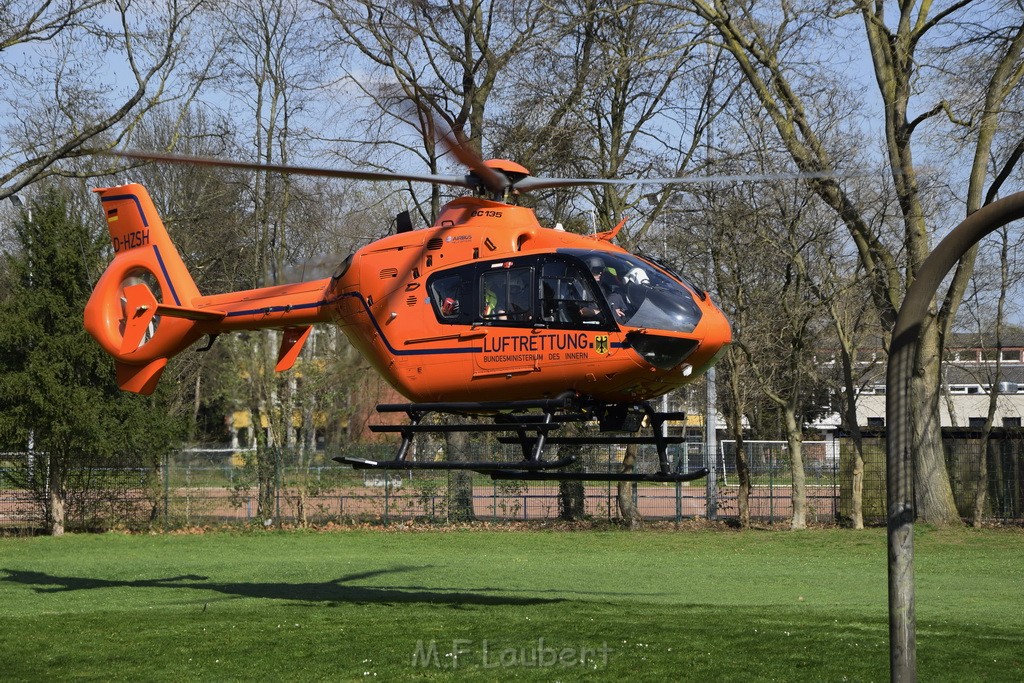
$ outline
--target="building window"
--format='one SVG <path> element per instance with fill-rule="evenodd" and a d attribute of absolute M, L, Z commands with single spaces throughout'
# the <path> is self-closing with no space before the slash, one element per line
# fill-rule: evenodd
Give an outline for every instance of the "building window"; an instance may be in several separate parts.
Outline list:
<path fill-rule="evenodd" d="M 1016 349 L 1014 350 L 1003 350 L 1001 353 L 1001 357 L 1002 361 L 1011 362 L 1021 362 L 1021 349 Z"/>
<path fill-rule="evenodd" d="M 1005 428 L 1021 428 L 1021 417 L 1002 417 L 1002 426 Z"/>
<path fill-rule="evenodd" d="M 969 417 L 968 422 L 968 427 L 972 429 L 980 429 L 984 428 L 986 421 L 986 417 Z"/>
<path fill-rule="evenodd" d="M 885 428 L 885 417 L 867 417 L 867 426 L 870 428 Z"/>

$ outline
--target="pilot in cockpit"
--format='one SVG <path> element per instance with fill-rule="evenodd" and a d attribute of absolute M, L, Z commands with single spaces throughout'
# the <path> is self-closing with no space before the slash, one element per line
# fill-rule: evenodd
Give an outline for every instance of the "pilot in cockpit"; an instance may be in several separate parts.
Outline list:
<path fill-rule="evenodd" d="M 622 283 L 619 279 L 615 269 L 607 264 L 602 257 L 596 255 L 586 259 L 592 275 L 599 285 L 617 321 L 624 322 L 627 317 L 627 306 L 625 298 L 622 292 Z"/>

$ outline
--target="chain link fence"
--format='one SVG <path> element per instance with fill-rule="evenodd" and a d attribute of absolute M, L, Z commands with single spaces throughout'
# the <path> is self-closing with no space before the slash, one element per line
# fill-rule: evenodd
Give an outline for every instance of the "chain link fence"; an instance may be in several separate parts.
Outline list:
<path fill-rule="evenodd" d="M 975 506 L 979 504 L 979 491 L 984 493 L 980 504 L 982 520 L 1006 523 L 1020 523 L 1024 521 L 1024 429 L 994 428 L 986 442 L 979 430 L 946 428 L 943 441 L 946 462 L 955 503 L 961 516 L 966 519 L 973 519 Z M 884 435 L 873 435 L 862 439 L 863 481 L 862 505 L 865 522 L 884 523 L 886 516 L 886 445 Z M 850 517 L 853 503 L 853 478 L 856 448 L 852 438 L 841 441 L 840 465 L 842 484 L 840 488 L 839 515 L 841 519 Z"/>
<path fill-rule="evenodd" d="M 67 529 L 174 528 L 223 524 L 293 525 L 411 520 L 441 523 L 471 519 L 490 521 L 562 519 L 572 509 L 578 519 L 620 520 L 619 484 L 495 481 L 486 475 L 466 472 L 357 470 L 335 463 L 328 454 L 282 449 L 249 450 L 185 449 L 157 463 L 145 464 L 145 458 L 127 458 L 117 463 L 86 463 L 66 473 Z M 984 518 L 1004 522 L 1024 522 L 1022 455 L 1024 451 L 1024 431 L 999 430 L 988 440 L 983 468 L 981 437 L 966 430 L 945 440 L 953 493 L 962 516 L 971 517 L 983 479 L 985 493 Z M 738 488 L 735 443 L 724 440 L 711 458 L 701 444 L 681 444 L 670 452 L 678 471 L 712 468 L 716 475 L 713 487 L 705 479 L 678 483 L 626 483 L 621 491 L 644 519 L 736 518 Z M 843 522 L 852 515 L 855 450 L 850 438 L 826 442 L 804 442 L 803 452 L 808 522 Z M 49 503 L 48 466 L 45 454 L 0 453 L 0 529 L 37 529 L 44 526 Z M 792 457 L 785 442 L 744 441 L 751 478 L 750 519 L 762 524 L 788 523 L 792 508 Z M 863 516 L 868 524 L 885 522 L 885 439 L 873 437 L 863 439 Z M 580 455 L 588 471 L 619 471 L 625 451 L 621 446 L 589 449 Z M 380 460 L 393 458 L 394 445 L 354 445 L 346 448 L 345 455 Z M 519 456 L 514 450 L 488 445 L 466 453 L 466 460 L 505 458 L 512 464 Z M 656 471 L 658 460 L 653 448 L 640 448 L 636 471 Z"/>

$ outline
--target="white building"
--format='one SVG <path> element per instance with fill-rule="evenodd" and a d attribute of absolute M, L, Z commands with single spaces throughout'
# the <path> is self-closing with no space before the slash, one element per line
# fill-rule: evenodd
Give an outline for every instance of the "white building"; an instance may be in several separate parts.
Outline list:
<path fill-rule="evenodd" d="M 995 427 L 1021 427 L 1024 416 L 1024 332 L 1006 333 L 999 348 L 976 335 L 954 334 L 947 347 L 943 369 L 943 395 L 940 401 L 941 426 L 979 428 L 984 426 L 988 414 L 991 392 L 996 392 L 996 409 L 993 423 Z M 858 426 L 870 428 L 884 428 L 886 411 L 885 358 L 883 352 L 862 354 L 865 377 L 857 399 Z M 839 415 L 831 415 L 812 426 L 826 430 L 837 428 L 840 424 Z"/>

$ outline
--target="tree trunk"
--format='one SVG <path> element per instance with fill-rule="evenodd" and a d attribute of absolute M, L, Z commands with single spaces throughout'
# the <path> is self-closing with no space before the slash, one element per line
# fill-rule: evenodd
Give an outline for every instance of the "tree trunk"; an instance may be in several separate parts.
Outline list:
<path fill-rule="evenodd" d="M 976 489 L 972 509 L 971 523 L 973 528 L 980 528 L 983 522 L 987 504 L 988 474 L 987 452 L 990 441 L 989 429 L 986 429 L 981 444 L 978 472 L 976 482 Z"/>
<path fill-rule="evenodd" d="M 791 500 L 792 504 L 792 514 L 791 529 L 796 530 L 806 529 L 806 495 L 805 476 L 802 449 L 802 433 L 793 408 L 787 407 L 785 411 L 785 419 L 787 435 L 787 441 L 790 453 L 792 480 Z"/>
<path fill-rule="evenodd" d="M 61 468 L 57 463 L 53 462 L 54 458 L 49 458 L 48 477 L 49 488 L 48 495 L 48 530 L 51 536 L 58 537 L 64 535 L 66 518 L 66 504 L 63 478 L 61 474 Z"/>
<path fill-rule="evenodd" d="M 859 435 L 855 438 L 854 451 L 854 457 L 852 477 L 851 506 L 851 522 L 854 529 L 860 530 L 864 530 L 863 503 L 864 463 L 863 457 L 862 444 Z"/>
<path fill-rule="evenodd" d="M 939 405 L 941 388 L 939 343 L 936 325 L 932 322 L 925 326 L 919 341 L 916 365 L 911 385 L 913 412 L 913 451 L 916 457 L 914 485 L 917 516 L 920 521 L 937 526 L 957 526 L 962 524 L 954 499 L 945 460 L 939 416 Z"/>
<path fill-rule="evenodd" d="M 840 355 L 843 377 L 842 399 L 843 411 L 843 421 L 851 436 L 853 447 L 853 460 L 851 488 L 851 524 L 854 529 L 863 530 L 864 526 L 863 513 L 863 492 L 864 474 L 863 441 L 858 421 L 857 406 L 857 383 L 854 378 L 854 360 L 857 350 L 837 321 L 836 325 L 841 341 Z"/>
<path fill-rule="evenodd" d="M 749 498 L 751 489 L 750 470 L 744 443 L 741 420 L 733 420 L 733 437 L 735 442 L 738 483 L 738 509 L 739 521 L 742 528 L 750 528 Z"/>
<path fill-rule="evenodd" d="M 559 519 L 565 521 L 579 521 L 584 519 L 586 515 L 585 506 L 585 496 L 584 481 L 560 481 L 559 486 Z M 582 471 L 582 467 L 578 462 L 567 467 L 564 471 Z"/>
<path fill-rule="evenodd" d="M 277 449 L 271 426 L 266 431 L 262 427 L 262 411 L 254 411 L 252 420 L 256 436 L 256 473 L 258 490 L 257 495 L 257 516 L 265 526 L 269 526 L 274 516 L 276 492 L 276 455 Z"/>
<path fill-rule="evenodd" d="M 298 514 L 300 525 L 304 528 L 308 526 L 308 520 L 306 510 L 306 500 L 310 490 L 310 478 L 309 465 L 316 454 L 316 436 L 314 404 L 315 400 L 313 392 L 308 392 L 303 403 L 301 435 L 299 449 L 298 472 L 299 470 L 297 497 Z"/>
<path fill-rule="evenodd" d="M 633 492 L 635 483 L 620 480 L 617 484 L 617 502 L 620 515 L 627 528 L 631 530 L 639 529 L 642 525 L 642 519 L 634 503 Z M 637 444 L 628 444 L 626 449 L 621 468 L 621 473 L 632 473 L 635 469 L 636 457 L 638 449 Z"/>
<path fill-rule="evenodd" d="M 450 471 L 448 475 L 448 489 L 447 502 L 448 521 L 463 522 L 475 520 L 473 501 L 473 478 L 472 473 L 465 471 Z M 445 434 L 445 442 L 446 458 L 451 461 L 461 462 L 467 460 L 467 434 L 463 432 L 450 432 Z"/>
<path fill-rule="evenodd" d="M 586 515 L 585 504 L 585 481 L 562 481 L 558 483 L 559 519 L 566 521 L 578 521 L 584 519 Z M 563 470 L 567 472 L 581 472 L 585 471 L 584 454 L 584 447 L 576 445 L 560 445 L 558 449 L 557 458 L 575 456 L 577 461 Z M 586 429 L 578 424 L 566 425 L 570 436 L 581 436 Z"/>
<path fill-rule="evenodd" d="M 855 530 L 864 530 L 863 499 L 864 473 L 863 438 L 856 417 L 856 403 L 853 384 L 848 382 L 844 388 L 847 395 L 845 421 L 849 429 L 852 443 L 852 456 L 853 460 L 851 482 L 851 500 L 850 523 Z"/>
<path fill-rule="evenodd" d="M 987 496 L 989 483 L 988 464 L 988 453 L 999 395 L 998 381 L 1001 376 L 999 359 L 997 358 L 995 368 L 989 390 L 988 410 L 980 441 L 980 449 L 975 494 L 972 507 L 971 524 L 973 528 L 980 528 L 983 522 L 988 503 Z M 1001 348 L 1001 343 L 997 334 L 996 348 Z"/>

